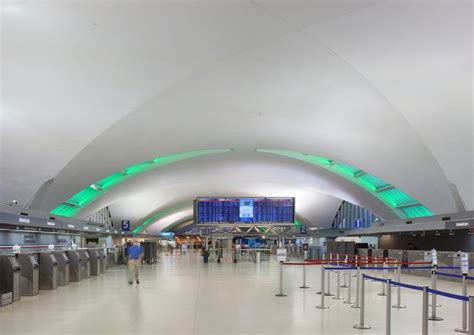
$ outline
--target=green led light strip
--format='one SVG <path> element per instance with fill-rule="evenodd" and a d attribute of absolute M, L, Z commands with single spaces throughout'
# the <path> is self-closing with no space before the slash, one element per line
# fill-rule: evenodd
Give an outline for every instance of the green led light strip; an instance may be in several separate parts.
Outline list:
<path fill-rule="evenodd" d="M 119 172 L 117 172 L 96 182 L 70 197 L 67 201 L 59 205 L 50 212 L 53 214 L 68 217 L 73 217 L 88 205 L 117 185 L 142 173 L 159 168 L 163 166 L 184 160 L 196 157 L 208 155 L 229 152 L 233 149 L 212 149 L 210 150 L 203 150 L 193 151 L 169 155 L 155 158 L 149 161 L 143 162 L 129 167 Z"/>
<path fill-rule="evenodd" d="M 323 157 L 310 155 L 299 152 L 284 150 L 257 149 L 256 152 L 266 153 L 284 156 L 303 161 L 316 165 L 338 174 L 368 191 L 387 205 L 401 218 L 414 218 L 435 215 L 430 209 L 422 205 L 419 201 L 388 183 L 377 177 L 367 173 L 355 167 Z"/>
<path fill-rule="evenodd" d="M 186 203 L 182 203 L 172 207 L 168 208 L 157 213 L 143 221 L 143 223 L 138 226 L 132 231 L 134 234 L 138 233 L 142 230 L 147 226 L 164 217 L 178 210 L 182 209 L 186 207 L 191 207 L 192 205 L 193 204 Z"/>

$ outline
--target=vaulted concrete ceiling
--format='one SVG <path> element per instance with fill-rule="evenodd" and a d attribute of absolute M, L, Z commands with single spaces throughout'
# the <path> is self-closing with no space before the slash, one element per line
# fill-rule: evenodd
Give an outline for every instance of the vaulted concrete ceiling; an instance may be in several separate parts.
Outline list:
<path fill-rule="evenodd" d="M 94 210 L 109 204 L 116 220 L 131 218 L 137 226 L 156 213 L 191 201 L 195 195 L 297 195 L 298 215 L 314 225 L 327 225 L 342 198 L 362 205 L 389 219 L 396 214 L 363 189 L 323 169 L 284 157 L 254 152 L 259 148 L 304 152 L 355 166 L 399 188 L 436 213 L 454 212 L 461 208 L 452 184 L 456 186 L 467 209 L 474 209 L 474 177 L 472 85 L 472 1 L 372 1 L 338 0 L 288 1 L 284 0 L 163 2 L 147 1 L 120 2 L 78 1 L 74 2 L 9 0 L 2 2 L 2 92 L 0 202 L 17 199 L 26 205 L 43 182 L 51 179 L 32 201 L 31 206 L 49 211 L 93 183 L 133 165 L 158 157 L 189 151 L 232 148 L 233 152 L 194 158 L 169 165 L 126 181 L 95 201 L 77 215 L 84 218 Z M 170 212 L 179 221 L 187 215 Z M 175 211 L 187 212 L 183 206 Z"/>

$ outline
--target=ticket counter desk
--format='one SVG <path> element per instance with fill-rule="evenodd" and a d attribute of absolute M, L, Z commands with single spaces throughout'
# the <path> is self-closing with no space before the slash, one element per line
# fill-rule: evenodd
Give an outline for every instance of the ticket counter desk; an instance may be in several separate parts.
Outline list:
<path fill-rule="evenodd" d="M 81 271 L 82 279 L 86 279 L 90 278 L 90 257 L 88 251 L 85 249 L 78 249 L 79 254 L 82 260 L 81 265 Z"/>
<path fill-rule="evenodd" d="M 48 251 L 49 252 L 43 252 L 39 253 L 39 290 L 55 290 L 58 286 L 58 263 L 55 256 L 52 252 Z"/>
<path fill-rule="evenodd" d="M 58 263 L 58 285 L 61 286 L 65 286 L 69 285 L 70 279 L 70 262 L 68 257 L 67 256 L 65 251 L 55 251 L 54 254 L 56 259 Z"/>
<path fill-rule="evenodd" d="M 39 294 L 39 264 L 37 258 L 39 254 L 31 253 L 20 253 L 15 255 L 21 268 L 21 296 L 33 296 Z"/>
<path fill-rule="evenodd" d="M 69 278 L 70 282 L 80 282 L 82 279 L 82 259 L 78 251 L 76 250 L 68 250 L 67 249 L 66 254 L 69 260 Z"/>
<path fill-rule="evenodd" d="M 15 255 L 0 255 L 0 303 L 2 306 L 16 301 L 20 300 L 21 280 L 21 268 L 19 264 Z"/>

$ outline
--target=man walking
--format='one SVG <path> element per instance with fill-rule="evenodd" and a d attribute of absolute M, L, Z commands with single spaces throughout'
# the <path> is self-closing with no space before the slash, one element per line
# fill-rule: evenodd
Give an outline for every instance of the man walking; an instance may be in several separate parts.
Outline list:
<path fill-rule="evenodd" d="M 144 249 L 138 242 L 134 242 L 133 245 L 128 248 L 128 280 L 130 285 L 132 285 L 134 280 L 139 284 L 139 266 L 143 260 L 144 254 Z"/>

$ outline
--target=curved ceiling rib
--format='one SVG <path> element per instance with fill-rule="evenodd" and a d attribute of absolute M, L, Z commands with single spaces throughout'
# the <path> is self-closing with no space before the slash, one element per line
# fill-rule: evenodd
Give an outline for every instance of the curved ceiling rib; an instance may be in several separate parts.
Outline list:
<path fill-rule="evenodd" d="M 190 158 L 208 155 L 229 152 L 233 149 L 210 149 L 206 150 L 191 151 L 158 157 L 151 160 L 139 163 L 131 166 L 123 170 L 113 174 L 96 182 L 70 197 L 67 201 L 59 205 L 51 211 L 51 214 L 59 215 L 67 217 L 73 217 L 88 205 L 119 184 L 136 176 L 145 172 L 159 168 L 163 166 L 167 165 Z"/>
<path fill-rule="evenodd" d="M 379 178 L 353 166 L 324 157 L 311 155 L 299 152 L 286 150 L 256 149 L 257 152 L 279 155 L 288 157 L 299 160 L 322 167 L 343 177 L 363 188 L 379 199 L 387 205 L 401 218 L 414 218 L 435 215 L 431 210 L 409 195 L 392 185 Z"/>

